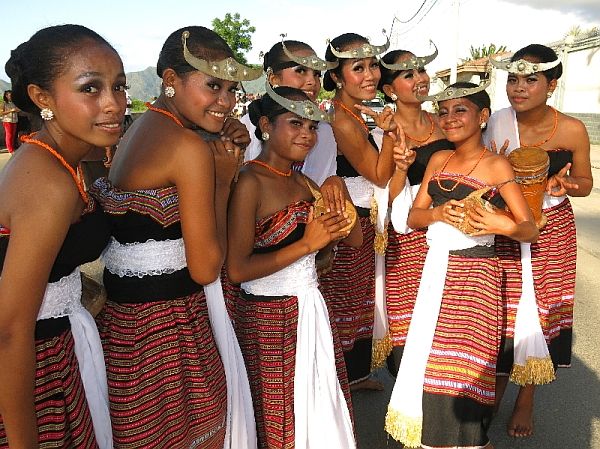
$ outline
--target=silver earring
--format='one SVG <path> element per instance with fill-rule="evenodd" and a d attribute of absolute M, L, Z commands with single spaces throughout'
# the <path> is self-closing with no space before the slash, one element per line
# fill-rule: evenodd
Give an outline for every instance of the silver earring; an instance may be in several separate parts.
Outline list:
<path fill-rule="evenodd" d="M 166 86 L 164 90 L 166 97 L 171 98 L 175 95 L 175 90 L 173 86 Z"/>
<path fill-rule="evenodd" d="M 277 84 L 273 84 L 272 87 L 274 89 L 279 87 L 279 85 Z"/>
<path fill-rule="evenodd" d="M 553 93 L 553 91 L 549 91 L 547 94 L 547 98 L 550 99 L 552 97 Z"/>
<path fill-rule="evenodd" d="M 393 100 L 391 101 L 396 101 L 398 98 L 396 94 L 395 93 L 391 93 L 390 96 L 390 98 Z"/>
<path fill-rule="evenodd" d="M 486 122 L 482 122 L 481 124 L 480 122 L 480 127 L 482 130 L 486 128 L 487 124 Z"/>
<path fill-rule="evenodd" d="M 40 110 L 40 116 L 41 116 L 43 120 L 48 121 L 52 120 L 54 117 L 53 111 L 51 109 L 47 108 L 44 108 Z"/>
<path fill-rule="evenodd" d="M 263 132 L 261 137 L 262 137 L 263 142 L 264 141 L 268 141 L 270 137 L 269 133 L 267 132 Z"/>
<path fill-rule="evenodd" d="M 341 82 L 337 82 L 336 84 L 336 88 L 339 90 L 341 90 L 343 86 Z"/>

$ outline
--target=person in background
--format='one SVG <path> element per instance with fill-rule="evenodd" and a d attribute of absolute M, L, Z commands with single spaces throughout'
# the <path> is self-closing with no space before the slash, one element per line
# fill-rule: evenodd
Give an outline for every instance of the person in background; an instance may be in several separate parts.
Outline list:
<path fill-rule="evenodd" d="M 12 100 L 12 90 L 6 90 L 3 95 L 3 107 L 0 113 L 2 120 L 5 133 L 5 141 L 6 147 L 9 153 L 13 153 L 17 145 L 16 139 L 17 137 L 17 131 L 18 115 L 19 109 L 17 108 Z"/>
<path fill-rule="evenodd" d="M 128 91 L 126 89 L 126 95 L 127 105 L 124 118 L 123 129 L 123 133 L 125 133 L 131 125 L 133 123 L 132 114 L 132 106 L 133 104 L 132 99 Z"/>
<path fill-rule="evenodd" d="M 42 29 L 12 51 L 5 68 L 12 81 L 14 101 L 21 110 L 42 116 L 44 122 L 40 131 L 27 137 L 0 174 L 0 264 L 2 271 L 0 278 L 0 434 L 0 448 L 90 448 L 111 449 L 113 445 L 108 404 L 106 373 L 102 348 L 94 320 L 81 304 L 82 285 L 79 266 L 97 259 L 109 240 L 108 221 L 95 201 L 88 196 L 76 171 L 78 163 L 92 148 L 113 145 L 119 139 L 125 107 L 125 76 L 121 59 L 115 50 L 97 33 L 78 25 L 62 25 Z"/>

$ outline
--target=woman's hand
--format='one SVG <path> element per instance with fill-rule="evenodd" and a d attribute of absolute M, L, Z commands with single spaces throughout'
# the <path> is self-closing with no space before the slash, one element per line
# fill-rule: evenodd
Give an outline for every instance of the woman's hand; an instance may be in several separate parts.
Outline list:
<path fill-rule="evenodd" d="M 554 175 L 549 178 L 547 183 L 546 190 L 547 194 L 552 196 L 559 197 L 567 194 L 567 190 L 571 189 L 575 190 L 579 188 L 579 185 L 573 182 L 570 176 L 567 174 L 571 167 L 571 163 L 567 163 L 558 173 Z"/>
<path fill-rule="evenodd" d="M 478 207 L 468 212 L 466 218 L 471 226 L 478 231 L 470 234 L 474 236 L 478 236 L 494 234 L 505 235 L 510 235 L 513 231 L 516 225 L 515 221 L 506 214 L 494 211 L 488 211 L 482 207 Z"/>
<path fill-rule="evenodd" d="M 495 140 L 491 140 L 490 143 L 490 151 L 497 154 L 502 155 L 506 155 L 506 152 L 508 148 L 510 141 L 506 139 L 503 144 L 500 148 L 497 148 L 497 144 L 496 144 Z"/>
<path fill-rule="evenodd" d="M 226 185 L 230 185 L 237 171 L 241 152 L 240 147 L 236 145 L 228 139 L 207 142 L 213 153 L 215 164 L 215 174 L 217 184 Z"/>
<path fill-rule="evenodd" d="M 229 139 L 236 145 L 242 149 L 246 148 L 251 141 L 249 133 L 246 127 L 238 120 L 234 118 L 230 117 L 225 120 L 223 128 L 220 133 L 221 136 Z"/>
<path fill-rule="evenodd" d="M 414 161 L 416 157 L 416 152 L 407 148 L 405 134 L 402 126 L 397 122 L 395 131 L 389 132 L 388 134 L 392 139 L 394 143 L 393 152 L 394 150 L 393 156 L 396 169 L 406 172 L 410 166 Z"/>
<path fill-rule="evenodd" d="M 302 240 L 307 245 L 309 254 L 315 252 L 325 247 L 332 242 L 346 237 L 350 231 L 341 232 L 340 230 L 348 225 L 350 221 L 346 213 L 329 212 L 318 217 L 314 217 L 314 208 L 311 208 Z"/>
<path fill-rule="evenodd" d="M 441 221 L 451 225 L 456 226 L 465 219 L 464 207 L 463 203 L 457 200 L 452 199 L 441 205 L 433 208 L 434 217 L 435 221 Z"/>
<path fill-rule="evenodd" d="M 345 210 L 345 205 L 346 197 L 344 181 L 339 176 L 329 176 L 323 183 L 320 188 L 321 193 L 323 197 L 323 202 L 327 211 L 335 211 L 342 214 Z"/>
<path fill-rule="evenodd" d="M 367 106 L 360 104 L 353 106 L 360 112 L 373 118 L 376 126 L 380 128 L 385 132 L 396 130 L 397 124 L 394 118 L 394 113 L 392 109 L 388 106 L 384 107 L 381 113 L 378 113 Z"/>

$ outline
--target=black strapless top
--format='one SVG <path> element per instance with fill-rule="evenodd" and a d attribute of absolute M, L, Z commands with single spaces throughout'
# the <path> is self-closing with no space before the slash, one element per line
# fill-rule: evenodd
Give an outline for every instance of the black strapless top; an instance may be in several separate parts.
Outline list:
<path fill-rule="evenodd" d="M 422 183 L 426 168 L 432 155 L 438 151 L 451 149 L 454 150 L 454 144 L 445 139 L 442 139 L 433 141 L 422 146 L 412 148 L 416 153 L 415 161 L 410 166 L 407 173 L 410 185 L 418 185 Z"/>
<path fill-rule="evenodd" d="M 343 154 L 338 154 L 336 158 L 337 164 L 337 168 L 336 175 L 342 177 L 356 177 L 361 176 L 351 164 Z M 380 151 L 372 135 L 369 132 L 368 137 L 369 143 L 378 151 Z"/>
<path fill-rule="evenodd" d="M 552 176 L 556 174 L 568 163 L 573 163 L 573 155 L 572 151 L 559 149 L 557 150 L 547 150 L 550 162 L 549 168 L 548 177 Z"/>

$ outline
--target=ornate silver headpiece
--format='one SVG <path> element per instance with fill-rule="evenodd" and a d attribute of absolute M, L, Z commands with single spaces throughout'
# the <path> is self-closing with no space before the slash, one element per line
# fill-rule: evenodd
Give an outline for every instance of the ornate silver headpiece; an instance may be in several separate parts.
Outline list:
<path fill-rule="evenodd" d="M 338 61 L 333 62 L 329 62 L 324 60 L 320 58 L 314 53 L 310 55 L 306 56 L 298 56 L 288 50 L 285 44 L 284 39 L 287 35 L 285 34 L 281 34 L 282 40 L 282 47 L 284 52 L 288 58 L 300 65 L 308 67 L 314 70 L 322 71 L 335 69 L 339 65 Z"/>
<path fill-rule="evenodd" d="M 320 110 L 316 104 L 309 100 L 297 101 L 288 99 L 282 96 L 278 95 L 267 81 L 265 84 L 266 92 L 272 99 L 287 110 L 307 119 L 317 121 L 330 121 L 330 119 L 326 113 Z"/>
<path fill-rule="evenodd" d="M 187 49 L 187 40 L 191 34 L 187 30 L 182 33 L 183 53 L 184 58 L 188 64 L 205 74 L 230 81 L 249 81 L 259 78 L 262 74 L 262 69 L 257 69 L 241 64 L 231 57 L 218 61 L 208 61 L 195 56 Z"/>
<path fill-rule="evenodd" d="M 389 39 L 385 33 L 385 30 L 381 30 L 386 37 L 386 43 L 381 46 L 375 46 L 368 43 L 363 43 L 360 47 L 345 51 L 340 51 L 334 48 L 330 41 L 328 39 L 328 43 L 333 54 L 335 56 L 339 59 L 359 59 L 377 56 L 387 51 L 390 45 Z"/>
<path fill-rule="evenodd" d="M 417 69 L 423 67 L 427 64 L 434 60 L 438 55 L 438 50 L 436 45 L 430 40 L 431 45 L 433 45 L 435 49 L 434 53 L 428 56 L 420 57 L 416 56 L 407 60 L 398 63 L 392 64 L 388 64 L 381 60 L 380 61 L 380 65 L 390 70 L 412 70 Z"/>
<path fill-rule="evenodd" d="M 507 71 L 510 73 L 520 75 L 530 75 L 537 72 L 542 72 L 554 68 L 562 61 L 558 58 L 554 61 L 542 63 L 536 63 L 520 59 L 516 61 L 499 61 L 490 56 L 489 60 L 493 66 L 499 69 Z"/>
<path fill-rule="evenodd" d="M 458 87 L 448 87 L 443 91 L 433 95 L 425 96 L 416 96 L 421 101 L 432 101 L 437 102 L 465 97 L 476 93 L 484 90 L 490 85 L 491 81 L 491 77 L 488 76 L 487 78 L 481 80 L 478 86 L 470 88 Z"/>

